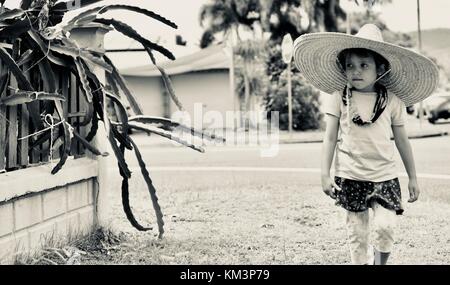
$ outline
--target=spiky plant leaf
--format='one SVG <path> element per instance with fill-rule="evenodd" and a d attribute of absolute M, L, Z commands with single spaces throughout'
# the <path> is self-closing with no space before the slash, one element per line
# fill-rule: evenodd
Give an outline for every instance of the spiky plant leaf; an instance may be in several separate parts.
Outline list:
<path fill-rule="evenodd" d="M 7 84 L 9 81 L 9 74 L 11 73 L 7 73 L 3 74 L 0 78 L 0 94 L 4 94 L 2 93 L 6 90 Z"/>
<path fill-rule="evenodd" d="M 54 175 L 59 172 L 65 163 L 70 153 L 70 149 L 72 136 L 71 130 L 73 129 L 69 127 L 67 123 L 61 123 L 59 129 L 62 130 L 62 135 L 64 138 L 64 145 L 62 154 L 59 161 L 52 170 L 51 173 Z M 55 102 L 55 105 L 57 110 L 58 116 L 60 117 L 60 121 L 64 119 L 63 114 L 63 110 L 62 106 L 59 102 Z"/>
<path fill-rule="evenodd" d="M 175 60 L 174 55 L 170 51 L 163 47 L 144 38 L 131 27 L 124 23 L 114 19 L 96 19 L 95 22 L 101 23 L 107 25 L 111 25 L 119 32 L 137 41 L 143 45 L 143 46 L 159 52 L 171 60 Z"/>
<path fill-rule="evenodd" d="M 184 108 L 181 103 L 177 96 L 175 94 L 171 81 L 169 77 L 164 70 L 164 69 L 157 65 L 156 61 L 151 49 L 147 47 L 145 47 L 146 50 L 151 59 L 152 63 L 156 66 L 159 71 L 160 72 L 167 91 L 168 91 L 170 96 L 172 100 L 176 105 L 180 111 L 184 111 Z"/>
<path fill-rule="evenodd" d="M 16 79 L 19 87 L 20 89 L 28 91 L 32 91 L 34 90 L 31 84 L 28 80 L 23 72 L 16 63 L 15 61 L 7 51 L 2 47 L 0 47 L 0 58 L 9 70 L 12 72 Z"/>
<path fill-rule="evenodd" d="M 149 173 L 146 168 L 146 165 L 138 148 L 138 147 L 130 137 L 129 139 L 130 141 L 133 146 L 134 151 L 140 167 L 142 175 L 147 185 L 150 195 L 157 220 L 158 228 L 159 232 L 158 239 L 162 239 L 164 232 L 164 230 L 163 225 L 164 227 L 163 215 L 162 211 L 158 202 L 158 199 L 156 194 L 156 190 L 150 177 Z"/>
<path fill-rule="evenodd" d="M 3 47 L 0 47 L 0 58 L 6 66 L 9 69 L 16 79 L 18 84 L 19 89 L 27 91 L 34 91 L 34 89 L 24 73 L 16 63 L 15 61 Z M 28 106 L 33 123 L 35 128 L 39 129 L 42 128 L 42 122 L 40 121 L 39 114 L 33 111 L 31 106 Z"/>
<path fill-rule="evenodd" d="M 112 72 L 112 67 L 109 65 L 102 59 L 92 55 L 91 53 L 87 52 L 82 49 L 75 47 L 63 46 L 59 44 L 51 44 L 50 47 L 51 50 L 64 55 L 70 56 L 76 60 L 79 56 L 80 57 L 109 72 Z"/>
<path fill-rule="evenodd" d="M 5 20 L 10 20 L 16 18 L 22 17 L 25 15 L 25 11 L 22 9 L 14 9 L 12 10 L 6 11 L 1 14 L 0 15 L 0 22 L 7 21 Z"/>
<path fill-rule="evenodd" d="M 109 99 L 110 98 L 113 102 L 118 108 L 119 112 L 119 121 L 123 127 L 124 126 L 127 130 L 128 126 L 128 116 L 125 108 L 122 102 L 118 96 L 109 92 L 105 92 L 105 93 Z"/>
<path fill-rule="evenodd" d="M 82 63 L 81 63 L 80 59 L 75 59 L 74 62 L 76 66 L 82 87 L 88 103 L 92 103 L 92 91 L 89 85 L 89 81 L 88 83 L 86 72 L 84 68 Z"/>
<path fill-rule="evenodd" d="M 149 133 L 153 133 L 159 135 L 168 139 L 176 142 L 185 146 L 193 149 L 202 153 L 204 153 L 204 149 L 200 146 L 197 146 L 178 137 L 174 135 L 170 132 L 156 127 L 142 124 L 133 122 L 129 122 L 128 124 L 131 129 L 134 129 L 142 131 Z"/>
<path fill-rule="evenodd" d="M 66 60 L 60 57 L 55 56 L 51 50 L 50 51 L 50 46 L 49 42 L 45 43 L 37 33 L 32 30 L 29 30 L 27 39 L 31 42 L 29 43 L 39 49 L 45 57 L 49 59 L 52 63 L 59 65 L 63 67 L 68 68 L 70 67 L 70 63 Z"/>
<path fill-rule="evenodd" d="M 150 227 L 144 227 L 141 225 L 139 223 L 134 216 L 134 215 L 131 209 L 129 201 L 129 182 L 128 184 L 129 178 L 123 173 L 122 169 L 119 170 L 120 174 L 122 177 L 122 184 L 121 188 L 122 200 L 123 209 L 125 213 L 127 218 L 133 227 L 140 231 L 147 231 L 153 229 Z M 123 144 L 120 147 L 121 154 L 124 155 L 125 148 Z"/>
<path fill-rule="evenodd" d="M 22 34 L 27 32 L 30 28 L 30 23 L 28 19 L 24 19 L 22 20 L 17 20 L 10 24 L 4 22 L 0 22 L 0 29 L 1 33 L 0 34 L 0 38 L 7 38 L 12 39 L 21 37 Z"/>
<path fill-rule="evenodd" d="M 52 174 L 56 174 L 62 167 L 65 163 L 70 153 L 70 148 L 72 136 L 72 131 L 73 129 L 65 120 L 63 109 L 63 107 L 60 101 L 54 101 L 54 107 L 56 108 L 56 112 L 59 118 L 59 121 L 64 123 L 59 124 L 58 127 L 59 130 L 58 137 L 62 136 L 64 143 L 62 154 L 59 161 L 51 171 Z M 45 60 L 39 62 L 38 66 L 41 73 L 42 78 L 44 82 L 44 86 L 51 90 L 56 90 L 55 78 L 51 67 L 49 61 Z M 51 110 L 49 113 L 50 114 L 54 113 Z"/>
<path fill-rule="evenodd" d="M 32 142 L 30 145 L 30 149 L 33 149 L 41 145 L 45 142 L 49 140 L 51 137 L 51 132 L 46 132 L 39 136 L 34 140 Z"/>
<path fill-rule="evenodd" d="M 93 105 L 92 103 L 93 108 L 92 125 L 90 130 L 86 137 L 86 141 L 91 141 L 95 136 L 98 130 L 98 123 L 99 119 L 103 121 L 103 113 L 101 105 L 99 102 L 100 101 L 100 97 L 96 91 L 93 95 Z"/>
<path fill-rule="evenodd" d="M 175 29 L 178 28 L 176 24 L 160 15 L 148 10 L 134 6 L 124 5 L 107 5 L 103 6 L 99 6 L 81 13 L 75 17 L 70 20 L 67 25 L 72 26 L 76 25 L 84 18 L 93 14 L 103 14 L 109 11 L 114 10 L 127 10 L 143 14 L 149 17 L 157 20 Z"/>
<path fill-rule="evenodd" d="M 130 171 L 126 162 L 123 154 L 120 150 L 119 147 L 116 142 L 114 137 L 114 133 L 113 129 L 115 129 L 114 125 L 110 125 L 110 132 L 108 136 L 108 139 L 115 155 L 118 161 L 118 166 L 119 164 L 120 171 L 122 171 L 125 176 L 125 177 L 130 178 L 131 176 L 131 171 Z"/>
<path fill-rule="evenodd" d="M 39 70 L 44 83 L 44 90 L 46 90 L 50 92 L 55 93 L 57 92 L 56 81 L 52 67 L 49 61 L 47 60 L 41 60 L 38 64 Z M 54 103 L 50 101 L 46 101 L 45 103 L 44 101 L 45 108 L 45 112 L 48 114 L 53 114 L 54 112 L 55 105 Z"/>
<path fill-rule="evenodd" d="M 94 154 L 97 155 L 106 156 L 110 155 L 106 152 L 103 153 L 94 146 L 91 144 L 77 132 L 74 130 L 73 132 L 74 138 L 83 144 L 83 146 Z"/>
<path fill-rule="evenodd" d="M 198 131 L 191 127 L 186 126 L 177 122 L 171 120 L 167 118 L 158 117 L 152 116 L 139 115 L 137 116 L 133 116 L 128 118 L 128 122 L 137 122 L 147 124 L 159 124 L 173 131 L 175 128 L 183 132 L 187 132 L 193 135 L 203 138 L 225 142 L 225 139 L 219 137 L 214 134 L 209 134 L 203 131 Z"/>
<path fill-rule="evenodd" d="M 66 123 L 63 123 L 59 125 L 59 129 L 62 130 L 62 135 L 64 138 L 64 146 L 62 154 L 57 164 L 53 168 L 51 173 L 54 175 L 54 174 L 58 173 L 66 162 L 67 158 L 69 157 L 70 151 L 70 147 L 72 139 L 72 135 L 71 130 L 73 129 L 68 127 Z M 61 110 L 57 112 L 59 113 L 62 112 L 62 107 L 59 102 L 55 103 L 57 111 L 60 107 Z"/>
<path fill-rule="evenodd" d="M 110 78 L 116 83 L 118 84 L 124 93 L 133 111 L 136 115 L 142 115 L 143 113 L 142 108 L 137 100 L 127 86 L 125 82 L 125 79 L 123 78 L 118 70 L 109 58 L 105 55 L 103 58 L 113 69 L 111 75 L 110 73 Z"/>
<path fill-rule="evenodd" d="M 96 114 L 93 114 L 92 120 L 91 123 L 91 128 L 87 135 L 85 139 L 89 142 L 94 138 L 97 133 L 98 129 L 98 118 Z"/>
<path fill-rule="evenodd" d="M 97 18 L 96 15 L 89 15 L 77 21 L 75 25 L 68 25 L 64 23 L 60 22 L 60 23 L 54 26 L 46 27 L 45 29 L 41 30 L 40 29 L 40 34 L 47 40 L 53 40 L 63 38 L 67 33 L 68 32 L 73 29 L 80 26 L 86 25 L 92 22 Z"/>
<path fill-rule="evenodd" d="M 33 50 L 30 49 L 23 53 L 17 61 L 17 65 L 20 66 L 21 66 L 31 61 L 34 57 Z"/>
<path fill-rule="evenodd" d="M 132 146 L 130 142 L 129 141 L 129 136 L 128 134 L 123 132 L 119 132 L 117 128 L 113 128 L 113 133 L 115 138 L 119 143 L 120 144 L 125 146 L 128 150 L 132 150 Z M 113 122 L 112 124 L 114 124 Z"/>
<path fill-rule="evenodd" d="M 56 100 L 65 101 L 65 97 L 59 94 L 55 93 L 49 93 L 41 91 L 40 92 L 32 91 L 19 91 L 14 94 L 0 99 L 0 105 L 13 106 L 32 102 L 38 100 Z"/>

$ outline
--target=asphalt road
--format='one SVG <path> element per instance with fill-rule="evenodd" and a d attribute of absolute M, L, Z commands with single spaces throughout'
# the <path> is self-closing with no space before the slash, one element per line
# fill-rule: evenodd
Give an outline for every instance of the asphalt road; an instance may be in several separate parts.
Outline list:
<path fill-rule="evenodd" d="M 320 191 L 320 165 L 321 143 L 306 143 L 304 144 L 280 144 L 277 155 L 270 157 L 261 157 L 261 148 L 253 147 L 206 147 L 206 152 L 202 153 L 183 147 L 155 147 L 145 146 L 140 148 L 150 174 L 157 188 L 169 182 L 176 189 L 180 185 L 191 185 L 188 187 L 207 187 L 213 185 L 220 188 L 220 184 L 240 188 L 244 185 L 270 185 L 271 188 L 280 189 L 294 185 L 300 189 L 307 187 L 313 187 Z M 414 155 L 419 184 L 421 191 L 421 201 L 431 200 L 450 204 L 450 192 L 447 191 L 450 185 L 450 136 L 439 137 L 410 140 Z M 407 176 L 399 155 L 397 152 L 397 168 L 401 184 L 404 200 L 408 194 L 407 189 Z M 140 176 L 140 171 L 134 154 L 128 151 L 127 160 L 131 169 L 136 175 Z M 113 163 L 114 169 L 118 168 Z"/>
<path fill-rule="evenodd" d="M 214 167 L 221 171 L 250 171 L 254 168 L 281 168 L 290 168 L 287 172 L 316 172 L 320 170 L 321 143 L 305 143 L 303 144 L 281 144 L 277 154 L 272 157 L 261 157 L 262 151 L 269 147 L 215 147 L 206 147 L 206 152 L 202 153 L 183 147 L 165 147 L 145 146 L 140 148 L 150 171 L 166 167 L 168 172 L 170 167 L 175 171 L 177 166 L 181 171 L 214 171 Z M 442 177 L 450 183 L 450 136 L 439 137 L 410 140 L 416 164 L 417 173 L 426 177 Z M 397 152 L 397 166 L 399 173 L 406 173 L 400 158 Z M 128 156 L 131 167 L 136 167 L 137 163 L 130 152 Z M 299 168 L 297 170 L 291 168 Z"/>

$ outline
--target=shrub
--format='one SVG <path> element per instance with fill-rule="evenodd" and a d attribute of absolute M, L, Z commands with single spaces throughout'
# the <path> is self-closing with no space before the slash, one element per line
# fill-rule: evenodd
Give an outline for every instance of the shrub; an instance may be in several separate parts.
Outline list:
<path fill-rule="evenodd" d="M 305 79 L 298 73 L 294 73 L 292 76 L 292 108 L 293 124 L 292 128 L 295 130 L 302 130 L 318 129 L 320 126 L 322 115 L 320 111 L 320 105 L 319 98 L 320 92 L 307 83 Z M 287 73 L 285 72 L 280 75 L 278 82 L 273 82 L 269 87 L 264 100 L 265 107 L 268 113 L 268 118 L 270 121 L 270 111 L 279 111 L 279 126 L 281 130 L 288 130 L 288 102 L 287 79 Z"/>

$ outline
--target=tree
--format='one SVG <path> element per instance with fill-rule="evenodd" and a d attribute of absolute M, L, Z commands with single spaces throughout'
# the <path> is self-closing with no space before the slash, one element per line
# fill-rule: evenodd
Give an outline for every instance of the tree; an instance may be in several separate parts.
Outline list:
<path fill-rule="evenodd" d="M 265 59 L 266 49 L 265 42 L 256 40 L 247 40 L 239 43 L 235 49 L 236 59 L 237 81 L 236 88 L 243 104 L 240 110 L 250 111 L 252 108 L 252 98 L 263 93 L 266 84 L 265 65 Z M 246 130 L 250 127 L 250 122 L 247 116 L 245 123 Z"/>
<path fill-rule="evenodd" d="M 310 85 L 306 81 L 299 73 L 295 73 L 292 77 L 292 93 L 293 129 L 299 131 L 319 128 L 321 124 L 322 115 L 319 109 L 320 105 L 319 98 L 320 92 Z M 269 90 L 264 99 L 269 121 L 272 110 L 273 111 L 279 111 L 279 125 L 281 130 L 287 130 L 289 121 L 288 122 L 287 85 L 287 79 L 286 72 L 283 72 L 280 77 L 278 82 L 274 82 L 270 85 Z"/>
<path fill-rule="evenodd" d="M 200 22 L 206 29 L 202 37 L 201 46 L 205 47 L 215 41 L 214 34 L 222 33 L 224 38 L 231 41 L 230 37 L 234 34 L 237 39 L 237 43 L 233 50 L 233 54 L 236 54 L 241 63 L 241 72 L 244 80 L 239 82 L 243 84 L 244 96 L 244 110 L 247 114 L 251 108 L 251 92 L 250 81 L 251 73 L 257 63 L 255 62 L 257 57 L 261 54 L 264 43 L 259 41 L 249 40 L 243 41 L 240 35 L 239 28 L 242 27 L 248 31 L 253 31 L 253 25 L 259 21 L 260 2 L 257 0 L 215 0 L 202 6 L 200 13 Z M 244 125 L 247 130 L 249 126 L 249 117 L 245 116 Z"/>
<path fill-rule="evenodd" d="M 259 17 L 254 15 L 258 15 L 260 10 L 260 5 L 258 0 L 211 0 L 210 3 L 203 5 L 201 8 L 199 17 L 201 26 L 206 28 L 204 34 L 207 34 L 207 38 L 214 37 L 217 33 L 222 33 L 226 38 L 230 32 L 234 32 L 238 39 L 240 39 L 239 32 L 239 27 L 244 27 L 251 30 L 254 23 L 259 21 Z"/>
<path fill-rule="evenodd" d="M 268 75 L 270 82 L 264 97 L 265 107 L 268 112 L 277 110 L 280 114 L 280 124 L 281 128 L 287 129 L 288 119 L 287 94 L 285 73 L 287 66 L 282 60 L 281 55 L 281 42 L 284 35 L 288 33 L 295 39 L 301 35 L 308 32 L 325 31 L 339 31 L 339 22 L 346 19 L 345 11 L 339 6 L 339 0 L 335 1 L 325 0 L 280 0 L 278 1 L 270 0 L 263 1 L 261 17 L 263 29 L 271 34 L 266 64 L 266 74 Z M 319 128 L 320 124 L 321 115 L 318 107 L 319 103 L 319 93 L 303 79 L 299 81 L 301 77 L 296 67 L 292 64 L 291 68 L 293 84 L 293 129 L 298 130 Z"/>
<path fill-rule="evenodd" d="M 340 19 L 346 20 L 345 11 L 339 6 L 339 0 L 281 0 L 277 1 L 271 0 L 264 0 L 262 3 L 261 19 L 262 25 L 265 31 L 271 34 L 270 40 L 278 44 L 287 32 L 294 39 L 306 32 L 325 31 L 330 31 L 334 32 L 338 31 L 338 23 Z M 302 25 L 302 21 L 307 24 Z"/>

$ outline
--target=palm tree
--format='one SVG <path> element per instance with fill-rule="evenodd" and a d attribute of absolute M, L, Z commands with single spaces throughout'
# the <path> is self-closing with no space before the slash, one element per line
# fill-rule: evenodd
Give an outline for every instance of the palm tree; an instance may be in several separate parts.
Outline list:
<path fill-rule="evenodd" d="M 326 0 L 322 1 L 316 0 L 261 0 L 261 24 L 266 32 L 270 32 L 272 41 L 279 44 L 284 35 L 288 32 L 294 39 L 306 32 L 323 31 L 329 31 L 334 32 L 338 31 L 338 19 L 346 19 L 346 15 L 344 10 L 340 6 L 339 0 Z M 309 24 L 306 27 L 301 25 L 302 19 Z"/>
<path fill-rule="evenodd" d="M 243 100 L 244 106 L 243 110 L 248 111 L 252 110 L 252 96 L 256 96 L 258 92 L 257 91 L 262 89 L 264 85 L 264 77 L 261 71 L 264 69 L 264 63 L 265 43 L 261 40 L 245 40 L 247 41 L 242 41 L 236 46 L 235 51 L 237 55 L 237 62 L 240 66 L 240 74 L 243 80 L 239 80 L 238 89 L 240 95 L 243 89 L 244 96 Z M 250 126 L 250 121 L 247 116 L 245 123 L 246 130 L 248 130 Z"/>
<path fill-rule="evenodd" d="M 219 33 L 223 33 L 225 38 L 229 35 L 230 32 L 234 32 L 239 41 L 240 40 L 239 27 L 243 27 L 252 30 L 254 23 L 259 21 L 259 17 L 254 15 L 258 15 L 260 10 L 260 5 L 258 0 L 212 0 L 211 2 L 202 6 L 200 12 L 200 25 L 206 27 L 204 34 L 215 35 Z"/>
<path fill-rule="evenodd" d="M 260 49 L 261 45 L 248 44 L 252 41 L 242 41 L 239 28 L 243 28 L 253 32 L 254 24 L 259 22 L 259 16 L 261 8 L 260 4 L 258 0 L 213 0 L 210 3 L 203 5 L 200 11 L 200 22 L 202 26 L 206 28 L 202 37 L 201 46 L 205 47 L 212 43 L 215 39 L 214 35 L 223 33 L 223 37 L 227 40 L 233 41 L 234 36 L 237 41 L 236 48 L 233 48 L 233 54 L 237 54 L 242 60 L 243 67 L 242 69 L 244 80 L 244 104 L 246 113 L 250 110 L 250 81 L 249 77 L 252 69 L 252 65 L 255 58 L 254 56 Z M 244 120 L 248 123 L 248 117 Z M 249 125 L 245 124 L 246 130 Z M 252 51 L 249 51 L 253 48 L 256 48 Z"/>

